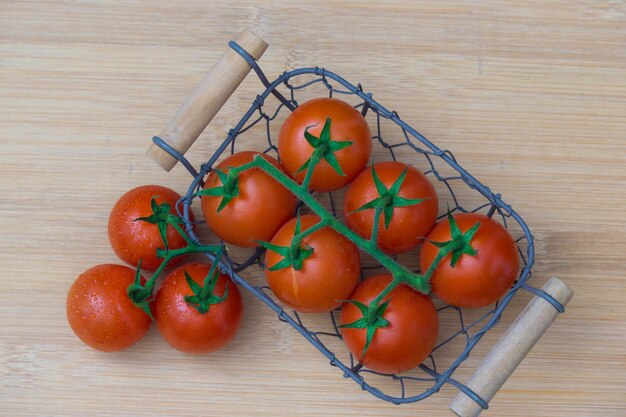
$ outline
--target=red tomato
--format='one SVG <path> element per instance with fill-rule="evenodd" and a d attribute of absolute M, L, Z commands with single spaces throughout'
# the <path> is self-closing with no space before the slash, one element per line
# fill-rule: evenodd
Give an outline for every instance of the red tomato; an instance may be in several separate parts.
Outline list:
<path fill-rule="evenodd" d="M 311 313 L 326 312 L 338 307 L 351 293 L 359 280 L 360 272 L 360 259 L 357 247 L 346 238 L 339 234 L 329 227 L 325 227 L 305 237 L 302 241 L 302 247 L 313 249 L 313 253 L 305 259 L 300 270 L 294 269 L 293 265 L 274 271 L 269 269 L 285 259 L 285 257 L 274 251 L 268 249 L 265 260 L 265 273 L 270 287 L 278 299 L 297 311 Z M 283 247 L 289 247 L 294 236 L 297 219 L 294 218 L 283 226 L 272 239 L 271 244 Z M 304 215 L 300 217 L 301 231 L 305 231 L 320 221 L 320 217 L 313 215 Z"/>
<path fill-rule="evenodd" d="M 109 264 L 104 264 L 90 268 L 79 276 L 69 290 L 66 303 L 67 319 L 74 333 L 86 344 L 98 350 L 105 351 L 119 351 L 127 348 L 141 339 L 149 329 L 151 321 L 150 317 L 142 310 L 134 305 L 127 295 L 126 290 L 129 285 L 134 282 L 135 270 L 125 266 Z"/>
<path fill-rule="evenodd" d="M 330 138 L 332 142 L 352 141 L 351 145 L 332 152 L 342 170 L 345 175 L 340 175 L 329 163 L 328 158 L 323 159 L 315 166 L 309 187 L 315 191 L 331 191 L 339 189 L 351 182 L 365 167 L 371 154 L 371 133 L 365 118 L 348 103 L 332 98 L 317 98 L 302 104 L 292 112 L 281 127 L 278 140 L 278 151 L 281 159 L 287 170 L 298 182 L 302 183 L 305 177 L 306 170 L 297 173 L 312 155 L 315 149 L 307 140 L 305 136 L 305 130 L 316 137 L 320 138 L 327 119 L 330 119 Z"/>
<path fill-rule="evenodd" d="M 497 222 L 482 214 L 468 213 L 453 215 L 456 222 L 461 232 L 465 233 L 478 222 L 480 225 L 470 242 L 471 246 L 477 251 L 476 255 L 463 254 L 453 268 L 451 264 L 451 255 L 446 256 L 438 265 L 431 278 L 432 292 L 444 301 L 450 304 L 461 307 L 480 307 L 490 305 L 502 297 L 513 284 L 518 275 L 519 261 L 516 245 L 512 238 L 504 227 Z M 448 220 L 441 220 L 429 234 L 428 239 L 435 242 L 446 242 L 451 240 L 450 224 Z M 426 271 L 433 261 L 438 253 L 439 248 L 427 241 L 421 249 L 420 264 L 422 271 Z"/>
<path fill-rule="evenodd" d="M 298 199 L 279 183 L 259 168 L 253 168 L 240 173 L 238 177 L 238 195 L 234 197 L 218 212 L 223 197 L 203 195 L 201 199 L 203 215 L 208 225 L 218 237 L 227 242 L 238 246 L 249 247 L 259 246 L 256 240 L 268 241 L 283 224 L 293 217 Z M 227 174 L 230 168 L 240 166 L 252 161 L 256 155 L 261 155 L 278 168 L 285 171 L 279 162 L 267 155 L 249 151 L 235 153 L 220 163 L 216 168 Z M 223 186 L 218 175 L 213 170 L 209 175 L 205 184 L 205 190 Z"/>
<path fill-rule="evenodd" d="M 374 164 L 373 166 L 381 182 L 387 190 L 387 194 L 381 195 L 375 184 L 371 168 L 365 169 L 350 185 L 344 198 L 344 212 L 347 225 L 366 239 L 371 238 L 375 214 L 375 208 L 369 208 L 360 211 L 356 211 L 366 204 L 375 200 L 379 201 L 390 208 L 391 218 L 389 225 L 385 227 L 386 216 L 384 211 L 380 213 L 377 244 L 386 253 L 395 254 L 407 251 L 417 246 L 433 227 L 437 219 L 438 207 L 438 199 L 433 185 L 420 171 L 413 167 L 400 162 L 387 161 Z M 401 183 L 398 192 L 394 193 L 393 186 L 402 174 L 405 169 L 406 175 Z M 424 199 L 416 204 L 407 205 L 407 199 Z"/>
<path fill-rule="evenodd" d="M 363 359 L 362 354 L 366 341 L 366 328 L 342 328 L 341 332 L 345 343 L 352 354 L 362 362 L 364 366 L 374 371 L 384 373 L 398 373 L 410 370 L 422 363 L 435 346 L 438 334 L 438 318 L 436 310 L 430 298 L 403 284 L 396 286 L 383 301 L 390 300 L 383 316 L 390 324 L 386 327 L 377 328 Z M 367 305 L 377 297 L 380 293 L 392 280 L 391 274 L 382 274 L 365 279 L 357 288 L 350 298 Z M 361 311 L 354 305 L 350 303 L 344 303 L 341 313 L 340 323 L 343 325 L 355 322 L 363 317 Z"/>
<path fill-rule="evenodd" d="M 152 215 L 151 201 L 154 197 L 158 204 L 166 203 L 170 204 L 170 213 L 176 214 L 176 203 L 181 197 L 178 193 L 168 188 L 156 185 L 145 185 L 133 189 L 124 194 L 114 205 L 109 217 L 108 228 L 108 233 L 111 246 L 118 257 L 135 267 L 142 260 L 141 268 L 146 270 L 153 271 L 159 267 L 163 260 L 157 257 L 156 250 L 165 248 L 157 225 L 136 219 Z M 186 245 L 185 241 L 172 226 L 168 224 L 166 232 L 169 249 L 179 249 Z M 190 216 L 193 220 L 193 212 Z"/>
<path fill-rule="evenodd" d="M 192 354 L 202 354 L 214 351 L 224 346 L 235 336 L 239 328 L 242 316 L 242 301 L 240 293 L 237 287 L 226 274 L 219 273 L 213 292 L 216 297 L 223 297 L 228 285 L 228 292 L 224 301 L 210 305 L 207 312 L 202 314 L 185 300 L 185 296 L 195 295 L 186 280 L 185 275 L 185 270 L 198 285 L 203 286 L 204 280 L 211 268 L 211 264 L 195 263 L 179 266 L 166 277 L 153 302 L 152 310 L 158 329 L 165 340 L 173 347 L 181 351 Z"/>

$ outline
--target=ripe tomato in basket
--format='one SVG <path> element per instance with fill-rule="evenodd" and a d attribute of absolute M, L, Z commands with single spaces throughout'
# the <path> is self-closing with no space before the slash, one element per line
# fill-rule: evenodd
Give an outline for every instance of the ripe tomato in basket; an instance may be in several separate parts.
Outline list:
<path fill-rule="evenodd" d="M 141 339 L 149 329 L 151 321 L 150 317 L 141 309 L 133 304 L 126 292 L 128 286 L 134 282 L 136 271 L 126 266 L 110 264 L 104 264 L 90 268 L 79 276 L 72 285 L 67 296 L 66 307 L 67 319 L 74 333 L 86 344 L 98 350 L 110 352 L 126 349 Z M 146 281 L 141 278 L 142 284 Z"/>
<path fill-rule="evenodd" d="M 434 188 L 430 181 L 416 168 L 400 162 L 388 161 L 376 163 L 361 172 L 348 188 L 344 201 L 344 213 L 347 225 L 368 240 L 372 234 L 376 209 L 380 210 L 377 244 L 385 253 L 394 254 L 405 252 L 417 246 L 434 226 L 438 211 L 438 199 Z"/>
<path fill-rule="evenodd" d="M 301 184 L 304 180 L 309 162 L 316 154 L 320 161 L 315 165 L 309 186 L 313 191 L 331 191 L 339 189 L 351 182 L 365 167 L 371 155 L 371 135 L 369 127 L 364 117 L 348 103 L 334 98 L 318 98 L 303 103 L 288 116 L 281 128 L 278 140 L 278 150 L 281 160 L 293 178 Z"/>
<path fill-rule="evenodd" d="M 355 303 L 347 302 L 342 307 L 340 320 L 343 339 L 350 352 L 366 367 L 374 371 L 384 373 L 398 373 L 407 371 L 416 367 L 428 356 L 434 347 L 437 339 L 439 322 L 436 310 L 431 298 L 403 284 L 399 284 L 382 300 L 381 305 L 388 302 L 379 318 L 373 316 L 371 324 L 376 327 L 371 342 L 363 354 L 367 338 L 367 328 L 348 327 L 364 320 L 363 312 Z M 386 287 L 392 280 L 391 274 L 382 274 L 365 279 L 357 288 L 350 298 L 352 302 L 360 303 L 362 307 L 368 306 Z"/>
<path fill-rule="evenodd" d="M 202 354 L 217 350 L 229 342 L 237 333 L 242 317 L 242 299 L 237 286 L 224 274 L 210 264 L 198 263 L 191 263 L 179 267 L 167 276 L 156 296 L 151 308 L 158 328 L 164 339 L 173 347 L 184 352 L 194 354 Z"/>
<path fill-rule="evenodd" d="M 265 259 L 265 272 L 268 283 L 276 297 L 296 311 L 310 313 L 327 312 L 339 306 L 351 294 L 358 282 L 360 275 L 360 258 L 358 248 L 346 238 L 329 227 L 321 228 L 304 237 L 299 244 L 293 244 L 294 235 L 309 229 L 319 222 L 320 218 L 315 215 L 303 215 L 288 222 L 276 233 L 269 245 L 265 245 L 268 249 Z"/>
<path fill-rule="evenodd" d="M 257 240 L 267 241 L 271 239 L 278 229 L 294 215 L 297 202 L 297 198 L 278 182 L 259 168 L 252 168 L 235 175 L 230 170 L 252 161 L 255 156 L 260 155 L 279 169 L 285 170 L 279 162 L 266 154 L 250 151 L 242 151 L 234 154 L 225 159 L 208 175 L 204 188 L 200 193 L 202 210 L 205 220 L 213 232 L 224 241 L 241 247 L 253 247 L 258 246 Z"/>
<path fill-rule="evenodd" d="M 163 211 L 162 215 L 169 213 L 176 214 L 176 203 L 181 197 L 178 193 L 166 187 L 155 185 L 147 185 L 134 188 L 120 197 L 111 210 L 108 223 L 108 234 L 110 243 L 114 251 L 119 258 L 136 267 L 141 259 L 141 269 L 155 271 L 163 261 L 157 257 L 157 250 L 166 248 L 158 224 L 137 219 L 149 217 L 154 214 L 155 209 Z M 178 249 L 183 247 L 187 244 L 183 238 L 170 224 L 164 229 L 169 249 Z M 193 212 L 191 216 L 193 221 Z"/>
<path fill-rule="evenodd" d="M 513 284 L 518 275 L 519 261 L 516 244 L 506 229 L 499 223 L 485 215 L 474 213 L 460 213 L 439 222 L 430 233 L 427 242 L 422 246 L 420 260 L 421 271 L 426 271 L 434 260 L 443 244 L 453 244 L 455 238 L 463 242 L 455 252 L 449 254 L 439 262 L 431 278 L 432 292 L 444 301 L 457 307 L 481 307 L 489 305 L 500 299 Z"/>

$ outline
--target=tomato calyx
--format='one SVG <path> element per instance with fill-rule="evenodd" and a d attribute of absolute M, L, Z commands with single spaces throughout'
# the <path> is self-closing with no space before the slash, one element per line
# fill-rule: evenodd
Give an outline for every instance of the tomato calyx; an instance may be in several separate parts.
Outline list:
<path fill-rule="evenodd" d="M 391 324 L 384 316 L 384 314 L 388 306 L 391 299 L 390 299 L 379 305 L 375 300 L 368 305 L 366 305 L 356 300 L 346 300 L 346 302 L 350 303 L 357 307 L 361 313 L 363 317 L 351 323 L 340 325 L 339 328 L 347 328 L 366 329 L 366 339 L 360 360 L 363 361 L 367 350 L 369 348 L 377 329 L 387 327 Z"/>
<path fill-rule="evenodd" d="M 307 126 L 304 131 L 304 135 L 306 140 L 315 150 L 309 159 L 297 170 L 296 174 L 306 170 L 312 171 L 317 163 L 323 159 L 341 176 L 345 175 L 334 153 L 340 150 L 348 147 L 352 145 L 353 141 L 336 141 L 331 139 L 330 129 L 331 127 L 331 118 L 327 118 L 325 122 L 319 137 L 314 136 L 308 130 L 316 125 Z"/>
<path fill-rule="evenodd" d="M 465 254 L 472 256 L 476 256 L 478 252 L 470 243 L 480 226 L 480 222 L 477 222 L 463 234 L 450 211 L 447 216 L 450 227 L 451 240 L 444 242 L 437 242 L 430 240 L 428 241 L 439 248 L 439 255 L 435 258 L 442 258 L 451 253 L 450 267 L 454 268 L 461 257 Z M 434 265 L 439 262 L 433 262 Z"/>
<path fill-rule="evenodd" d="M 130 299 L 136 306 L 140 308 L 153 320 L 153 317 L 150 308 L 150 302 L 152 295 L 154 284 L 155 281 L 151 280 L 144 285 L 141 284 L 141 260 L 140 260 L 136 269 L 134 281 L 127 289 L 127 294 Z"/>
<path fill-rule="evenodd" d="M 395 207 L 406 207 L 416 205 L 428 200 L 428 198 L 417 199 L 411 199 L 399 196 L 399 192 L 408 172 L 408 165 L 402 172 L 394 182 L 390 188 L 387 188 L 378 175 L 375 169 L 375 165 L 372 165 L 372 179 L 380 196 L 364 204 L 349 214 L 371 209 L 377 210 L 375 221 L 377 221 L 381 211 L 384 216 L 384 221 L 385 229 L 388 229 L 390 223 L 393 217 Z M 373 231 L 377 230 L 375 227 Z"/>
<path fill-rule="evenodd" d="M 195 195 L 206 196 L 222 197 L 221 201 L 217 209 L 218 213 L 227 206 L 230 202 L 232 200 L 239 195 L 239 172 L 237 169 L 233 168 L 229 170 L 228 174 L 216 168 L 214 170 L 222 184 L 223 185 L 215 187 L 202 189 Z"/>
<path fill-rule="evenodd" d="M 260 245 L 267 249 L 275 252 L 284 257 L 281 261 L 268 268 L 271 272 L 290 267 L 297 271 L 301 270 L 306 259 L 313 254 L 314 250 L 312 248 L 304 246 L 296 246 L 292 245 L 287 247 L 275 245 L 268 242 L 258 241 Z"/>
<path fill-rule="evenodd" d="M 218 304 L 224 302 L 228 296 L 228 285 L 226 286 L 223 294 L 221 297 L 214 294 L 215 287 L 219 277 L 219 271 L 217 267 L 217 263 L 213 263 L 207 275 L 204 279 L 203 286 L 199 285 L 185 270 L 184 274 L 186 281 L 194 295 L 189 295 L 184 297 L 184 300 L 201 314 L 207 313 L 212 305 Z"/>
<path fill-rule="evenodd" d="M 179 225 L 183 222 L 180 218 L 170 213 L 171 205 L 166 202 L 159 204 L 156 201 L 156 196 L 153 196 L 150 203 L 153 212 L 150 216 L 137 218 L 133 221 L 142 221 L 157 225 L 158 229 L 166 251 L 168 250 L 167 231 L 168 224 L 174 224 Z"/>
<path fill-rule="evenodd" d="M 297 271 L 301 270 L 304 264 L 304 261 L 314 253 L 314 249 L 308 246 L 302 245 L 302 239 L 307 235 L 311 234 L 312 230 L 317 230 L 321 222 L 304 232 L 301 232 L 300 214 L 298 213 L 294 233 L 290 246 L 281 246 L 273 244 L 269 242 L 257 241 L 262 247 L 277 253 L 283 257 L 283 259 L 274 265 L 268 268 L 269 271 L 275 271 L 290 267 Z"/>

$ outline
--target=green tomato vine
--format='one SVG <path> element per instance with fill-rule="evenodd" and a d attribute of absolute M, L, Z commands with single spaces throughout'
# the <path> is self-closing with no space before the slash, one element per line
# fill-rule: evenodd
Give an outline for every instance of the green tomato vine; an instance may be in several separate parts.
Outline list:
<path fill-rule="evenodd" d="M 151 201 L 152 215 L 135 219 L 135 221 L 142 221 L 157 225 L 164 245 L 164 249 L 157 249 L 157 257 L 164 259 L 152 276 L 145 284 L 141 284 L 141 260 L 137 266 L 135 280 L 127 289 L 127 293 L 132 302 L 152 318 L 150 304 L 154 297 L 154 286 L 166 267 L 173 258 L 194 253 L 212 253 L 216 259 L 201 288 L 185 271 L 186 280 L 195 295 L 186 297 L 186 301 L 199 312 L 204 314 L 209 310 L 209 306 L 225 300 L 227 296 L 226 292 L 222 297 L 217 297 L 212 293 L 217 280 L 216 265 L 221 258 L 225 250 L 223 245 L 201 245 L 193 242 L 181 226 L 183 220 L 170 212 L 171 206 L 167 203 L 157 204 L 154 197 Z M 169 249 L 166 232 L 168 226 L 172 226 L 184 239 L 187 246 L 177 249 Z"/>
<path fill-rule="evenodd" d="M 471 246 L 471 241 L 480 224 L 476 224 L 463 234 L 449 211 L 448 218 L 451 230 L 451 240 L 447 242 L 430 242 L 439 248 L 439 252 L 427 270 L 420 273 L 413 272 L 398 263 L 376 245 L 381 214 L 384 220 L 384 227 L 388 228 L 395 207 L 405 207 L 421 203 L 425 199 L 408 199 L 400 196 L 399 192 L 407 173 L 405 169 L 389 188 L 384 185 L 372 165 L 372 176 L 380 196 L 358 208 L 355 212 L 371 209 L 375 210 L 371 238 L 365 239 L 336 218 L 309 192 L 308 187 L 316 165 L 322 160 L 326 160 L 339 174 L 343 173 L 334 155 L 335 151 L 351 146 L 351 141 L 336 142 L 330 138 L 331 120 L 327 118 L 319 138 L 305 130 L 305 137 L 314 150 L 310 158 L 297 172 L 307 170 L 303 182 L 299 184 L 264 158 L 258 155 L 249 163 L 229 169 L 228 174 L 215 170 L 223 185 L 198 191 L 195 196 L 221 196 L 222 200 L 218 212 L 239 196 L 238 181 L 239 175 L 244 171 L 258 167 L 296 196 L 320 218 L 319 222 L 302 232 L 300 228 L 299 214 L 291 245 L 283 247 L 259 241 L 260 245 L 283 256 L 282 260 L 269 268 L 275 270 L 290 267 L 299 271 L 306 260 L 313 253 L 313 249 L 302 245 L 303 238 L 324 227 L 329 227 L 347 238 L 381 264 L 392 276 L 392 281 L 367 305 L 354 300 L 345 300 L 358 308 L 362 315 L 359 320 L 339 326 L 343 328 L 361 328 L 366 330 L 366 340 L 363 351 L 363 358 L 378 328 L 388 327 L 390 322 L 383 317 L 390 300 L 383 301 L 398 285 L 404 284 L 423 294 L 430 294 L 430 280 L 436 268 L 445 257 L 451 254 L 451 267 L 455 266 L 462 255 L 476 256 L 476 250 Z M 211 253 L 217 258 L 201 287 L 186 273 L 186 279 L 194 295 L 186 297 L 186 301 L 201 313 L 206 313 L 211 305 L 224 301 L 228 294 L 218 297 L 213 292 L 217 279 L 217 264 L 225 249 L 223 245 L 200 245 L 192 242 L 181 227 L 182 219 L 170 213 L 170 206 L 166 203 L 159 205 L 152 200 L 153 215 L 137 219 L 158 225 L 165 249 L 159 249 L 157 255 L 164 260 L 152 277 L 143 286 L 140 282 L 140 262 L 138 266 L 135 282 L 129 286 L 127 292 L 132 301 L 152 317 L 149 305 L 152 300 L 155 282 L 171 259 L 175 257 L 192 253 Z M 169 224 L 185 239 L 188 246 L 173 250 L 168 249 L 166 230 Z"/>
<path fill-rule="evenodd" d="M 299 184 L 262 157 L 256 156 L 251 162 L 232 169 L 239 173 L 248 169 L 259 168 L 269 175 L 295 195 L 320 218 L 320 222 L 304 232 L 296 233 L 290 247 L 276 247 L 265 242 L 260 243 L 267 249 L 272 250 L 284 256 L 284 260 L 272 267 L 276 269 L 291 266 L 300 267 L 309 255 L 305 248 L 294 257 L 294 248 L 299 248 L 303 234 L 308 234 L 323 227 L 330 227 L 353 242 L 363 251 L 369 254 L 391 273 L 393 279 L 369 305 L 364 305 L 353 300 L 346 300 L 358 307 L 364 317 L 356 321 L 340 326 L 344 328 L 366 328 L 366 341 L 363 353 L 363 357 L 378 328 L 386 327 L 390 324 L 383 316 L 389 301 L 382 302 L 398 285 L 404 284 L 424 294 L 430 294 L 430 279 L 438 264 L 448 255 L 452 254 L 452 267 L 464 253 L 473 256 L 477 253 L 472 247 L 470 242 L 479 226 L 478 223 L 465 233 L 461 233 L 451 213 L 447 213 L 450 224 L 452 239 L 445 243 L 434 242 L 440 249 L 428 270 L 420 274 L 411 271 L 399 264 L 376 245 L 381 212 L 385 217 L 386 226 L 393 215 L 387 207 L 399 207 L 417 204 L 424 200 L 416 199 L 412 200 L 401 198 L 398 193 L 405 176 L 404 171 L 388 190 L 373 172 L 380 196 L 360 209 L 375 208 L 373 231 L 371 238 L 365 239 L 352 230 L 332 215 L 309 191 L 307 178 L 311 178 L 313 170 L 320 159 L 313 155 L 307 168 L 307 173 L 302 184 Z"/>

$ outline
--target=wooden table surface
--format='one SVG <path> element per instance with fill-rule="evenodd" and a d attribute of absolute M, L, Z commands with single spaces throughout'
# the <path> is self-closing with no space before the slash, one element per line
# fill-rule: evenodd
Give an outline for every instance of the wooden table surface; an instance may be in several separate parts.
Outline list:
<path fill-rule="evenodd" d="M 448 387 L 421 403 L 397 407 L 377 400 L 340 375 L 321 355 L 252 296 L 245 294 L 245 321 L 237 338 L 226 349 L 205 357 L 190 357 L 168 348 L 153 327 L 145 339 L 127 351 L 108 355 L 86 348 L 72 333 L 65 319 L 65 295 L 77 274 L 97 263 L 118 262 L 109 246 L 105 224 L 114 199 L 133 186 L 156 182 L 184 192 L 190 179 L 179 165 L 168 175 L 143 155 L 147 145 L 222 52 L 227 41 L 245 27 L 258 32 L 271 46 L 260 62 L 270 77 L 299 66 L 324 66 L 362 85 L 442 148 L 452 149 L 463 167 L 503 196 L 526 219 L 536 237 L 537 262 L 532 280 L 537 287 L 554 274 L 576 289 L 575 298 L 493 401 L 487 416 L 626 416 L 626 286 L 624 272 L 626 253 L 626 7 L 624 0 L 427 2 L 309 1 L 4 1 L 0 3 L 0 405 L 6 416 L 301 415 L 450 415 L 447 405 L 457 390 Z M 188 154 L 194 164 L 204 161 L 260 90 L 260 83 L 250 75 Z M 501 322 L 458 372 L 463 381 L 530 297 L 526 293 L 515 299 Z"/>

